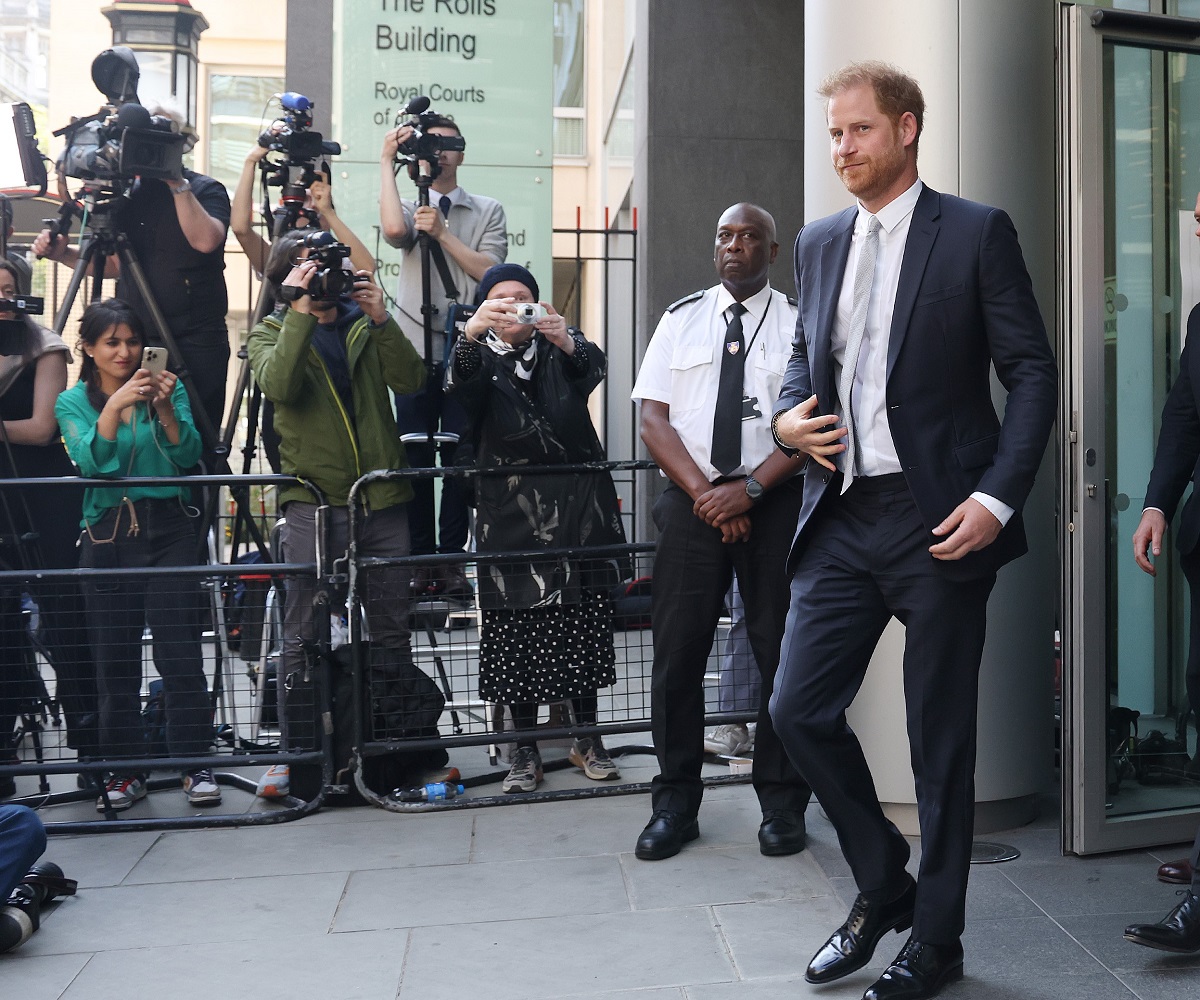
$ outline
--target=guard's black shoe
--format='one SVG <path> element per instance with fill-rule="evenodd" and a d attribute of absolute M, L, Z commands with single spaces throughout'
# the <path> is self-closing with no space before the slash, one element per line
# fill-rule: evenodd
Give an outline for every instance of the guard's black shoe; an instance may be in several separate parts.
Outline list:
<path fill-rule="evenodd" d="M 911 928 L 916 895 L 916 882 L 906 874 L 907 885 L 900 895 L 892 901 L 884 903 L 869 901 L 862 893 L 857 896 L 846 921 L 818 951 L 808 965 L 805 976 L 807 981 L 814 984 L 823 984 L 840 979 L 864 967 L 870 960 L 876 947 L 883 936 L 892 930 L 901 931 Z"/>
<path fill-rule="evenodd" d="M 935 996 L 946 983 L 960 978 L 963 974 L 963 952 L 961 944 L 937 945 L 916 941 L 910 938 L 894 961 L 865 993 L 862 1000 L 922 1000 Z"/>
<path fill-rule="evenodd" d="M 1189 890 L 1180 890 L 1184 900 L 1158 923 L 1127 926 L 1124 933 L 1125 939 L 1137 944 L 1164 951 L 1183 954 L 1200 951 L 1200 897 Z"/>
<path fill-rule="evenodd" d="M 796 854 L 803 850 L 806 844 L 806 832 L 803 814 L 787 810 L 770 810 L 765 812 L 758 833 L 758 838 L 761 854 L 767 856 L 780 856 Z"/>
<path fill-rule="evenodd" d="M 639 837 L 635 849 L 635 857 L 644 860 L 660 860 L 676 855 L 685 843 L 695 840 L 699 835 L 698 823 L 695 817 L 688 818 L 677 812 L 666 810 L 656 810 Z"/>

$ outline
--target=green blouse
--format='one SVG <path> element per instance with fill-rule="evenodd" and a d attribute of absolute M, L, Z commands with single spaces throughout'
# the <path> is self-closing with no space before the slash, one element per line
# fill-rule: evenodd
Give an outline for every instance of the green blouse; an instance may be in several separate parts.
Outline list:
<path fill-rule="evenodd" d="M 131 422 L 120 421 L 115 442 L 105 439 L 96 432 L 99 415 L 87 397 L 85 384 L 80 382 L 58 396 L 55 412 L 69 456 L 84 478 L 154 477 L 175 476 L 195 465 L 201 455 L 202 441 L 192 419 L 186 390 L 182 382 L 176 382 L 171 398 L 179 428 L 179 444 L 171 444 L 148 404 L 135 404 Z M 186 497 L 186 486 L 141 486 L 129 484 L 110 488 L 90 488 L 85 491 L 82 527 L 95 522 L 109 509 L 118 506 L 124 499 Z"/>

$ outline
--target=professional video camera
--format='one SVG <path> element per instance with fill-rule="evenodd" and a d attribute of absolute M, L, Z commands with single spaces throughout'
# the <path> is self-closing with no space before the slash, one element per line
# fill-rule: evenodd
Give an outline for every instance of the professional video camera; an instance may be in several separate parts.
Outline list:
<path fill-rule="evenodd" d="M 169 118 L 151 115 L 137 100 L 136 86 L 140 74 L 135 56 L 129 48 L 118 46 L 101 53 L 92 63 L 92 79 L 97 88 L 106 96 L 108 103 L 97 114 L 76 120 L 52 134 L 66 137 L 66 146 L 59 162 L 61 169 L 69 176 L 114 187 L 129 183 L 138 176 L 168 180 L 182 177 L 182 157 L 187 139 Z"/>
<path fill-rule="evenodd" d="M 440 172 L 439 156 L 441 152 L 465 152 L 465 139 L 460 135 L 443 135 L 430 132 L 429 129 L 438 125 L 443 116 L 429 109 L 430 99 L 423 95 L 414 98 L 397 113 L 396 126 L 406 125 L 413 129 L 413 135 L 397 149 L 397 160 L 409 165 L 410 176 L 419 170 L 432 181 Z M 423 171 L 418 167 L 421 163 L 427 165 Z M 413 116 L 404 121 L 406 115 Z"/>
<path fill-rule="evenodd" d="M 345 269 L 342 263 L 350 258 L 351 248 L 326 231 L 317 231 L 307 235 L 300 245 L 310 249 L 308 260 L 317 262 L 319 267 L 306 288 L 284 285 L 282 290 L 285 300 L 293 301 L 307 294 L 315 301 L 332 301 L 353 290 L 355 281 L 359 280 L 352 271 Z"/>
<path fill-rule="evenodd" d="M 316 179 L 315 164 L 320 157 L 341 154 L 340 143 L 323 139 L 321 132 L 311 131 L 313 120 L 311 112 L 313 103 L 305 96 L 294 91 L 277 95 L 285 114 L 261 133 L 258 139 L 259 145 L 271 151 L 284 154 L 281 160 L 263 161 L 263 169 L 267 174 L 265 181 L 268 185 L 285 187 L 282 199 L 285 203 L 289 196 L 303 200 L 305 190 Z M 290 168 L 299 168 L 303 172 L 297 183 L 292 183 Z"/>

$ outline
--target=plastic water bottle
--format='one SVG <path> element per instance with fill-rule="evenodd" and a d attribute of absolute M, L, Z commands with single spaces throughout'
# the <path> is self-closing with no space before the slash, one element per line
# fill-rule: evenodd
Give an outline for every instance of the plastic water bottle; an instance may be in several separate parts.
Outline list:
<path fill-rule="evenodd" d="M 433 802 L 449 800 L 463 794 L 465 790 L 464 785 L 445 782 L 435 782 L 407 789 L 398 789 L 391 794 L 394 799 L 401 802 Z"/>

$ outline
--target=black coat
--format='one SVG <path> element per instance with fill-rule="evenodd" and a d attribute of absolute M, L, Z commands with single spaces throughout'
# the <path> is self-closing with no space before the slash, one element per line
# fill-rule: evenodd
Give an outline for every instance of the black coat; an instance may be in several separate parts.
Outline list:
<path fill-rule="evenodd" d="M 580 371 L 567 355 L 538 334 L 536 363 L 529 381 L 516 376 L 517 353 L 502 356 L 478 347 L 479 370 L 466 378 L 455 354 L 446 379 L 446 391 L 453 392 L 467 412 L 476 468 L 558 465 L 602 461 L 606 458 L 587 408 L 587 398 L 606 375 L 606 357 L 596 345 L 584 341 L 588 364 Z M 476 544 L 480 553 L 557 549 L 625 543 L 614 483 L 607 472 L 521 475 L 478 476 L 476 491 Z M 605 591 L 624 576 L 620 561 L 556 558 L 485 564 L 480 567 L 480 596 L 482 608 L 530 608 L 548 604 L 578 602 L 582 591 Z"/>

